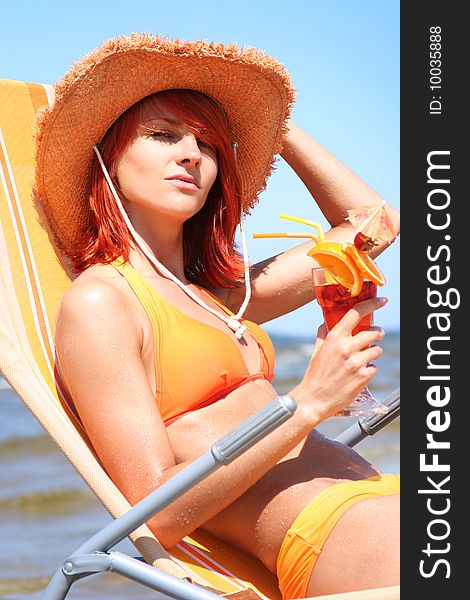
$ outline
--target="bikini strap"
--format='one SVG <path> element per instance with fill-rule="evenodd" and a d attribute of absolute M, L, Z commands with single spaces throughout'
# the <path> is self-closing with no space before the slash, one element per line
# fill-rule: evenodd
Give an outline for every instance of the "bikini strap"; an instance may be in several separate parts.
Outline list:
<path fill-rule="evenodd" d="M 130 263 L 125 263 L 122 258 L 118 258 L 110 263 L 127 281 L 129 285 L 143 306 L 151 321 L 153 323 L 156 317 L 158 320 L 157 311 L 157 304 L 158 296 L 148 282 L 141 276 L 139 272 L 130 265 Z"/>

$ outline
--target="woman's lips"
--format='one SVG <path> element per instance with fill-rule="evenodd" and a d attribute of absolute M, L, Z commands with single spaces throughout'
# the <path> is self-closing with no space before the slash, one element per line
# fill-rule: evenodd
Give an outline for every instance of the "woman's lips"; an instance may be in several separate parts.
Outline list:
<path fill-rule="evenodd" d="M 192 191 L 197 191 L 199 188 L 195 183 L 175 178 L 176 179 L 167 179 L 167 181 L 176 187 L 183 190 Z"/>

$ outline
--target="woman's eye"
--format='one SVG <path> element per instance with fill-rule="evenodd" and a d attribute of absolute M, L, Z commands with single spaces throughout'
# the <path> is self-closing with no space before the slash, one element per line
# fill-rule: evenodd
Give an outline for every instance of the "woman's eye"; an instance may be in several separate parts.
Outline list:
<path fill-rule="evenodd" d="M 214 148 L 210 145 L 202 140 L 198 139 L 197 142 L 199 147 L 210 151 L 214 151 Z"/>
<path fill-rule="evenodd" d="M 174 136 L 171 132 L 167 131 L 163 131 L 157 130 L 159 131 L 152 131 L 149 136 L 156 138 L 172 139 L 175 137 Z"/>

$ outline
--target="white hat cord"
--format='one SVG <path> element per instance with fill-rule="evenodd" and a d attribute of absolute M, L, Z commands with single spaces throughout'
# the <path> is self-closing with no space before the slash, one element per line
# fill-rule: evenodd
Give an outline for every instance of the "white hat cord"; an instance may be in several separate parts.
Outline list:
<path fill-rule="evenodd" d="M 244 300 L 237 314 L 229 317 L 220 313 L 207 305 L 157 259 L 151 251 L 146 243 L 134 228 L 123 206 L 108 172 L 97 146 L 95 145 L 93 149 L 99 161 L 101 168 L 118 207 L 129 230 L 139 247 L 147 258 L 157 269 L 160 273 L 173 281 L 190 297 L 199 305 L 225 322 L 230 329 L 234 332 L 237 339 L 241 339 L 247 327 L 239 322 L 245 311 L 251 296 L 251 285 L 249 269 L 249 262 L 244 224 L 243 208 L 241 213 L 240 228 L 244 265 L 244 274 L 246 291 Z"/>

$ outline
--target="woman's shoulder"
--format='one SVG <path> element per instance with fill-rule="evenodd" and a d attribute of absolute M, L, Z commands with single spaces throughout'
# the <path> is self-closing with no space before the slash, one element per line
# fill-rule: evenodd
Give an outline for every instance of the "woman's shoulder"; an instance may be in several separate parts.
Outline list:
<path fill-rule="evenodd" d="M 76 302 L 88 301 L 88 302 L 111 299 L 124 293 L 117 283 L 120 278 L 120 276 L 111 264 L 96 264 L 91 266 L 76 277 L 65 293 L 62 299 L 62 304 L 73 304 Z"/>
<path fill-rule="evenodd" d="M 76 277 L 63 296 L 60 303 L 57 315 L 57 321 L 69 317 L 79 318 L 83 321 L 88 321 L 98 317 L 114 319 L 121 314 L 127 313 L 132 306 L 131 297 L 123 284 L 122 277 L 111 264 L 94 264 Z"/>
<path fill-rule="evenodd" d="M 56 315 L 54 340 L 58 357 L 67 363 L 66 355 L 70 358 L 71 353 L 77 356 L 87 356 L 93 347 L 93 359 L 104 361 L 111 345 L 118 352 L 129 352 L 131 348 L 135 348 L 138 354 L 148 343 L 148 333 L 142 309 L 125 287 L 126 282 L 112 265 L 95 265 L 86 270 L 74 280 L 62 298 Z"/>

